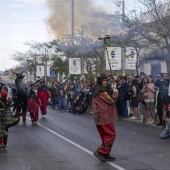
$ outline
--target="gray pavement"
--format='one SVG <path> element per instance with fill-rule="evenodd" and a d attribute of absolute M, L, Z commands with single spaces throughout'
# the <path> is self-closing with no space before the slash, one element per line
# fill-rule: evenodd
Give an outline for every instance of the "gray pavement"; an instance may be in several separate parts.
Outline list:
<path fill-rule="evenodd" d="M 1 169 L 12 170 L 28 170 L 26 169 L 35 170 L 88 170 L 86 169 L 95 170 L 120 170 L 124 169 L 129 170 L 170 170 L 170 163 L 169 165 L 170 153 L 168 152 L 169 144 L 169 140 L 162 140 L 158 137 L 161 131 L 160 127 L 156 127 L 153 125 L 147 125 L 137 120 L 123 119 L 115 122 L 116 132 L 117 136 L 110 155 L 116 156 L 116 162 L 102 163 L 92 154 L 101 143 L 101 140 L 94 123 L 93 116 L 89 114 L 77 115 L 64 111 L 55 110 L 51 108 L 48 108 L 48 113 L 44 119 L 40 116 L 37 127 L 32 125 L 28 113 L 27 116 L 27 124 L 23 126 L 22 121 L 16 126 L 9 130 L 9 134 L 8 149 L 0 152 L 0 164 Z"/>
<path fill-rule="evenodd" d="M 143 126 L 155 128 L 160 129 L 162 129 L 162 126 L 156 126 L 156 124 L 154 123 L 150 124 L 152 123 L 143 123 L 142 119 L 133 120 L 129 118 L 132 118 L 130 117 L 126 118 L 119 118 L 119 120 L 123 121 L 127 121 L 138 124 Z"/>

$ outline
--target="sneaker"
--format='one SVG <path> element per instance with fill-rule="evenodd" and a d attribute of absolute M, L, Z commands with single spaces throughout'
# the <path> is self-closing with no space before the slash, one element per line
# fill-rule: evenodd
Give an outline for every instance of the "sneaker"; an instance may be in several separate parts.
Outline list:
<path fill-rule="evenodd" d="M 42 115 L 42 118 L 45 118 L 45 115 Z"/>
<path fill-rule="evenodd" d="M 140 115 L 140 119 L 143 120 L 143 115 Z"/>
<path fill-rule="evenodd" d="M 38 122 L 32 122 L 32 125 L 38 125 Z"/>
<path fill-rule="evenodd" d="M 7 149 L 7 146 L 5 145 L 4 144 L 3 149 Z"/>
<path fill-rule="evenodd" d="M 111 156 L 108 154 L 109 155 L 105 155 L 106 161 L 115 161 L 116 159 L 116 158 Z"/>
<path fill-rule="evenodd" d="M 138 119 L 134 116 L 133 116 L 129 119 L 133 120 L 137 120 Z"/>
<path fill-rule="evenodd" d="M 154 122 L 154 120 L 151 120 L 146 123 L 150 124 L 153 124 Z"/>
<path fill-rule="evenodd" d="M 95 156 L 101 161 L 103 162 L 107 162 L 106 161 L 105 155 L 97 151 L 96 151 L 92 154 Z"/>
<path fill-rule="evenodd" d="M 89 111 L 89 114 L 93 114 L 93 111 Z"/>

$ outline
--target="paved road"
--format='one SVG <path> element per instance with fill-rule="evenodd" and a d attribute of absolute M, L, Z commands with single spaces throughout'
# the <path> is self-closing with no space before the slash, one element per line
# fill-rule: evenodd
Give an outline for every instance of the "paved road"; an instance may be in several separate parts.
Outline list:
<path fill-rule="evenodd" d="M 39 120 L 39 125 L 36 126 L 32 126 L 28 114 L 27 124 L 23 126 L 22 122 L 18 125 L 10 129 L 9 134 L 8 149 L 0 151 L 0 169 L 11 170 L 28 170 L 26 169 L 35 170 L 125 170 L 123 169 L 132 170 L 170 170 L 170 139 L 162 140 L 158 137 L 162 129 L 145 126 L 128 121 L 127 120 L 117 121 L 116 124 L 117 137 L 111 154 L 116 157 L 116 162 L 103 163 L 93 156 L 92 154 L 101 142 L 93 121 L 93 115 L 76 115 L 66 112 L 61 112 L 48 108 L 48 114 L 45 119 L 41 118 Z"/>

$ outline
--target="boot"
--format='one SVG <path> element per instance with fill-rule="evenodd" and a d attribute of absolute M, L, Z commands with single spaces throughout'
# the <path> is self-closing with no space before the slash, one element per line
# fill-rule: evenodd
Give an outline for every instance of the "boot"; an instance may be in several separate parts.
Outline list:
<path fill-rule="evenodd" d="M 101 161 L 103 162 L 107 162 L 106 161 L 105 155 L 101 153 L 96 150 L 93 154 L 95 156 Z"/>
<path fill-rule="evenodd" d="M 107 161 L 115 161 L 116 159 L 116 158 L 111 156 L 108 154 L 109 155 L 105 155 L 106 162 Z"/>

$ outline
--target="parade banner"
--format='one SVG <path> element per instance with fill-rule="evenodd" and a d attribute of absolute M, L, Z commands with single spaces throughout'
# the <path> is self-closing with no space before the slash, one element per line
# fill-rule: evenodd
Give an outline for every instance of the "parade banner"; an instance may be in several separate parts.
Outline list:
<path fill-rule="evenodd" d="M 126 47 L 126 54 L 125 65 L 125 69 L 128 70 L 136 70 L 137 55 L 135 49 L 132 47 Z"/>
<path fill-rule="evenodd" d="M 95 71 L 95 68 L 94 59 L 90 58 L 86 58 L 88 59 L 84 60 L 84 69 L 83 74 L 88 74 L 88 73 L 91 68 L 91 71 Z"/>
<path fill-rule="evenodd" d="M 41 77 L 43 77 L 45 75 L 44 70 L 44 65 L 37 65 L 36 70 L 36 76 Z"/>
<path fill-rule="evenodd" d="M 27 80 L 28 81 L 34 81 L 34 73 L 27 70 L 26 74 Z"/>
<path fill-rule="evenodd" d="M 69 74 L 81 74 L 81 58 L 69 58 Z"/>
<path fill-rule="evenodd" d="M 121 70 L 121 48 L 119 47 L 107 47 L 109 55 L 111 67 L 112 70 Z M 107 52 L 105 50 L 106 65 L 106 70 L 110 70 L 110 69 L 107 56 Z"/>

